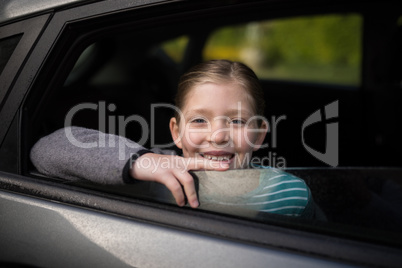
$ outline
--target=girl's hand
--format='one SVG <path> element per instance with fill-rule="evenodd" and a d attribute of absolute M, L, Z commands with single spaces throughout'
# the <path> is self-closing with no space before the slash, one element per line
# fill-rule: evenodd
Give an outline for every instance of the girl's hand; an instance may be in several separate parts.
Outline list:
<path fill-rule="evenodd" d="M 130 175 L 134 178 L 145 181 L 154 181 L 165 185 L 170 190 L 179 206 L 185 206 L 185 195 L 191 207 L 195 208 L 199 206 L 193 178 L 188 171 L 191 170 L 214 170 L 223 171 L 228 169 L 229 165 L 226 163 L 222 163 L 201 158 L 184 158 L 179 156 L 155 154 L 156 153 L 147 153 L 138 158 L 135 162 L 130 171 Z"/>

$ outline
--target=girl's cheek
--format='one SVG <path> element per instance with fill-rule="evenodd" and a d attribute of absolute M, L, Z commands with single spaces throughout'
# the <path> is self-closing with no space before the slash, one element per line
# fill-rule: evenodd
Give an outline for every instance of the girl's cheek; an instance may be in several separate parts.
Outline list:
<path fill-rule="evenodd" d="M 203 135 L 194 131 L 187 133 L 186 137 L 185 137 L 187 145 L 191 147 L 195 147 L 195 148 L 199 147 L 199 146 L 203 141 Z"/>
<path fill-rule="evenodd" d="M 251 138 L 246 128 L 242 128 L 244 129 L 235 129 L 233 132 L 233 140 L 238 148 L 247 148 L 251 140 L 249 139 Z"/>
<path fill-rule="evenodd" d="M 244 139 L 242 147 L 248 150 L 253 150 L 254 147 L 255 149 L 256 144 L 255 144 L 257 139 L 258 133 L 256 133 L 256 131 L 252 129 L 247 129 L 243 134 Z"/>
<path fill-rule="evenodd" d="M 231 139 L 235 144 L 236 146 L 241 147 L 244 142 L 245 139 L 244 139 L 246 132 L 245 134 L 244 130 L 236 128 L 233 128 L 231 131 Z"/>

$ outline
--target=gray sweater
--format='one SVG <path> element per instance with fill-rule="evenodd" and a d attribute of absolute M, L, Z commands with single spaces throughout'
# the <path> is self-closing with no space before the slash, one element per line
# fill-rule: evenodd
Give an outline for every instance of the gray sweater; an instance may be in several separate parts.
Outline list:
<path fill-rule="evenodd" d="M 129 160 L 132 155 L 145 148 L 130 140 L 123 137 L 111 134 L 106 134 L 96 130 L 77 127 L 66 127 L 40 139 L 34 146 L 31 151 L 30 156 L 32 162 L 39 172 L 46 175 L 72 180 L 86 179 L 97 183 L 108 184 L 122 184 L 131 179 L 128 178 Z M 167 152 L 156 148 L 151 150 L 156 153 L 165 153 Z M 166 153 L 173 153 L 169 151 Z"/>

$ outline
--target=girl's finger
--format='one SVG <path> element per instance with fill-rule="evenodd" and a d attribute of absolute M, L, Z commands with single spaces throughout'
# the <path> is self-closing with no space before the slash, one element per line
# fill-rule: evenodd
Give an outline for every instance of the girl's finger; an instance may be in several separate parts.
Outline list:
<path fill-rule="evenodd" d="M 176 202 L 179 206 L 184 206 L 185 204 L 185 198 L 182 187 L 178 180 L 172 175 L 166 175 L 169 177 L 167 177 L 162 181 L 158 181 L 161 183 L 165 185 L 169 190 L 172 194 Z"/>
<path fill-rule="evenodd" d="M 200 205 L 199 204 L 195 187 L 194 181 L 192 176 L 186 171 L 175 170 L 174 174 L 176 177 L 180 182 L 184 189 L 185 194 L 187 198 L 188 202 L 192 208 L 196 208 Z"/>

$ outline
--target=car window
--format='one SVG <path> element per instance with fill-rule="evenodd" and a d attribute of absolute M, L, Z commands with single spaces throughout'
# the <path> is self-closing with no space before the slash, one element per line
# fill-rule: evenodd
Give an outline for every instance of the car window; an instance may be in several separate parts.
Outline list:
<path fill-rule="evenodd" d="M 318 168 L 310 168 L 264 169 L 258 168 L 234 170 L 224 172 L 210 171 L 196 171 L 192 173 L 196 183 L 200 205 L 197 210 L 212 213 L 223 214 L 250 220 L 261 223 L 267 223 L 310 231 L 319 232 L 362 241 L 367 241 L 400 247 L 402 235 L 400 228 L 402 221 L 402 184 L 401 180 L 402 172 L 400 168 L 385 169 L 379 168 L 362 168 L 353 169 L 349 168 L 328 169 Z M 177 204 L 167 188 L 160 184 L 151 182 L 129 186 L 108 186 L 107 191 L 127 197 L 133 197 L 173 205 Z M 106 191 L 103 187 L 83 181 L 74 184 L 84 187 Z"/>
<path fill-rule="evenodd" d="M 399 227 L 402 222 L 402 212 L 400 208 L 402 201 L 402 195 L 401 170 L 394 170 L 382 173 L 378 170 L 361 168 L 356 170 L 349 170 L 345 169 L 313 171 L 313 169 L 286 169 L 286 171 L 272 168 L 268 169 L 258 169 L 229 171 L 224 173 L 203 171 L 194 172 L 198 180 L 201 209 L 251 218 L 258 221 L 268 221 L 271 216 L 280 221 L 292 221 L 304 228 L 315 222 L 328 231 L 333 228 L 332 224 L 342 224 L 342 235 L 359 237 L 388 243 L 394 240 L 394 236 L 402 237 Z M 306 226 L 299 220 L 308 220 Z M 383 233 L 380 239 L 377 232 Z"/>
<path fill-rule="evenodd" d="M 1 74 L 3 70 L 11 56 L 14 50 L 18 44 L 22 36 L 22 34 L 18 35 L 16 35 L 11 37 L 5 38 L 0 40 L 0 74 Z"/>
<path fill-rule="evenodd" d="M 361 86 L 362 43 L 362 16 L 338 14 L 276 19 L 263 18 L 257 22 L 253 17 L 238 25 L 236 16 L 220 20 L 216 27 L 205 28 L 199 20 L 187 18 L 187 25 L 166 21 L 162 28 L 147 25 L 139 29 L 128 23 L 115 33 L 97 28 L 95 36 L 80 36 L 84 42 L 70 49 L 74 52 L 52 54 L 54 64 L 62 60 L 65 65 L 44 65 L 43 79 L 30 92 L 24 105 L 24 130 L 25 167 L 24 173 L 36 178 L 60 181 L 65 179 L 39 174 L 29 158 L 29 151 L 40 138 L 68 126 L 82 127 L 126 137 L 147 148 L 167 149 L 180 154 L 172 141 L 168 123 L 174 112 L 172 108 L 179 78 L 183 71 L 179 64 L 221 58 L 243 61 L 255 69 L 262 82 L 268 104 L 266 114 L 270 127 L 264 150 L 254 160 L 257 168 L 230 171 L 222 174 L 211 172 L 194 172 L 201 204 L 200 211 L 246 218 L 250 220 L 363 240 L 378 241 L 382 243 L 401 244 L 393 238 L 401 236 L 400 188 L 401 162 L 391 154 L 401 150 L 400 138 L 391 130 L 373 129 L 373 121 L 384 116 L 390 121 L 400 116 L 400 110 L 389 114 L 384 111 L 371 118 L 371 99 L 389 104 L 386 109 L 395 111 L 397 103 L 389 102 L 393 95 L 339 89 L 331 85 Z M 67 179 L 64 183 L 131 198 L 143 199 L 176 205 L 166 187 L 156 183 L 137 183 L 122 186 L 91 183 L 82 178 Z M 265 82 L 277 79 L 293 83 L 286 85 Z M 299 81 L 316 83 L 315 87 L 303 84 Z M 295 183 L 294 187 L 283 187 Z M 106 29 L 112 26 L 102 25 Z"/>
<path fill-rule="evenodd" d="M 208 40 L 203 53 L 204 59 L 207 60 L 221 57 L 244 62 L 251 66 L 261 79 L 276 79 L 357 86 L 360 85 L 360 73 L 362 26 L 362 20 L 359 14 L 342 14 L 340 15 L 328 15 L 288 18 L 254 22 L 244 24 L 222 27 L 214 31 Z"/>

